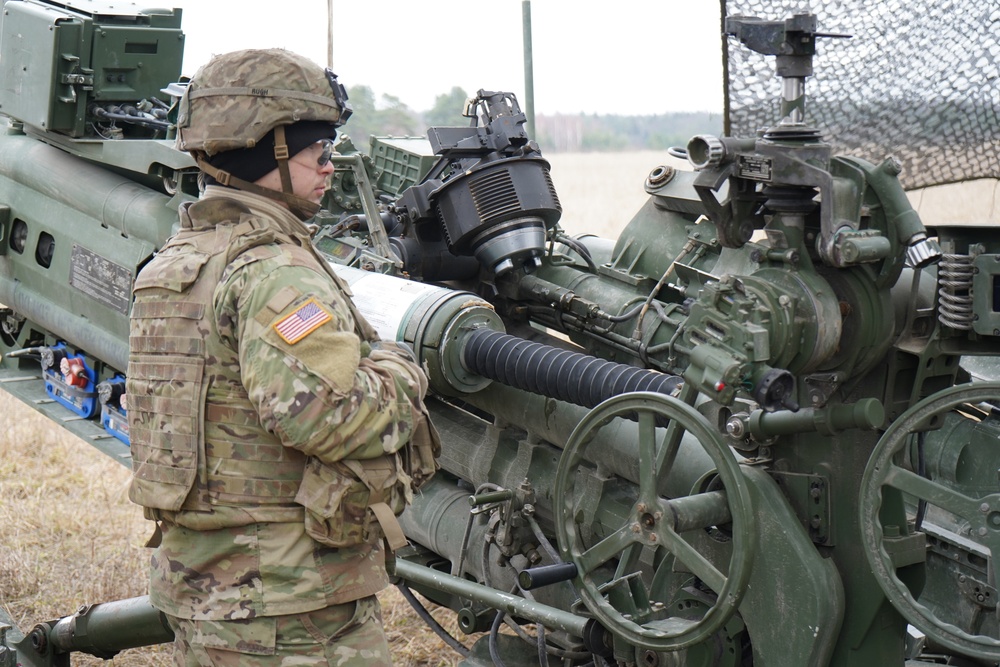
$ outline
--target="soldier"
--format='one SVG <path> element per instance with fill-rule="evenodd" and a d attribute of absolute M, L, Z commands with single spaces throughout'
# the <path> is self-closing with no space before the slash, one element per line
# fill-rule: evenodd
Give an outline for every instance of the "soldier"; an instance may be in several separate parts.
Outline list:
<path fill-rule="evenodd" d="M 195 156 L 207 183 L 201 198 L 180 208 L 180 229 L 136 277 L 131 325 L 127 393 L 134 475 L 129 495 L 157 525 L 151 566 L 150 601 L 167 615 L 175 634 L 176 665 L 391 665 L 376 593 L 387 584 L 385 541 L 394 547 L 406 542 L 395 519 L 416 486 L 434 472 L 438 442 L 423 405 L 427 379 L 404 347 L 380 340 L 352 305 L 347 287 L 313 248 L 306 220 L 317 212 L 329 173 L 335 128 L 350 115 L 344 90 L 331 71 L 284 50 L 248 50 L 217 56 L 197 72 L 179 103 L 177 145 Z"/>

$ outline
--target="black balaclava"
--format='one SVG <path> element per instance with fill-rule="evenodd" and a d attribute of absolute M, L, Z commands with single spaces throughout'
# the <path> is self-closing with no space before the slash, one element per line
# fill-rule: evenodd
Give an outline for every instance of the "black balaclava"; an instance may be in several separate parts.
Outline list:
<path fill-rule="evenodd" d="M 208 158 L 207 162 L 217 169 L 224 171 L 240 179 L 252 183 L 278 167 L 274 152 L 275 140 L 273 128 L 252 148 L 222 152 Z M 285 127 L 285 136 L 290 158 L 302 150 L 323 139 L 334 139 L 336 132 L 334 125 L 325 121 L 301 121 Z M 213 185 L 218 184 L 215 179 L 206 174 L 205 179 L 206 184 Z"/>

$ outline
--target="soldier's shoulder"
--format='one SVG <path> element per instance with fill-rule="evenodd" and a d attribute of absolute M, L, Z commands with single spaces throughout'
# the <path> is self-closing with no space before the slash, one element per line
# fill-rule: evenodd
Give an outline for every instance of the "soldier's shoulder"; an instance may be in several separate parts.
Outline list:
<path fill-rule="evenodd" d="M 275 277 L 301 274 L 310 275 L 317 274 L 326 275 L 315 259 L 310 256 L 303 256 L 301 250 L 287 244 L 269 243 L 248 248 L 232 259 L 227 266 L 223 281 L 237 273 L 242 273 L 247 277 L 263 278 L 275 273 Z"/>
<path fill-rule="evenodd" d="M 299 267 L 314 272 L 325 273 L 317 258 L 308 250 L 293 243 L 283 242 L 281 238 L 265 239 L 263 243 L 248 244 L 243 248 L 229 261 L 228 272 L 250 269 L 260 272 L 270 272 L 286 267 Z"/>
<path fill-rule="evenodd" d="M 240 202 L 224 197 L 215 197 L 200 200 L 191 204 L 187 207 L 187 214 L 200 226 L 212 226 L 231 221 L 239 221 L 242 216 L 251 214 L 250 208 Z"/>
<path fill-rule="evenodd" d="M 274 266 L 263 265 L 269 261 L 271 265 L 280 265 L 286 263 L 282 261 L 283 253 L 281 245 L 273 242 L 247 247 L 229 262 L 228 270 L 233 271 L 242 269 L 251 265 L 258 264 L 256 270 L 273 270 Z"/>

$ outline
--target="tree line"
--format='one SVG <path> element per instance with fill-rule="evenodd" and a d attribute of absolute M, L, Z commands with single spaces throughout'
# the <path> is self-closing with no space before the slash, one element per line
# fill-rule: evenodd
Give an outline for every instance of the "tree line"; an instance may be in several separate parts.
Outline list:
<path fill-rule="evenodd" d="M 685 146 L 690 137 L 700 134 L 722 134 L 722 114 L 705 112 L 670 112 L 662 114 L 642 116 L 579 114 L 535 115 L 536 139 L 543 152 L 566 152 L 664 150 L 672 146 Z M 431 109 L 420 112 L 412 110 L 396 96 L 383 95 L 378 100 L 370 86 L 356 85 L 347 89 L 354 113 L 343 129 L 358 149 L 368 149 L 369 136 L 425 136 L 426 128 L 434 126 L 468 126 L 471 120 L 462 116 L 465 103 L 470 96 L 460 87 L 453 87 L 449 92 L 437 96 Z"/>

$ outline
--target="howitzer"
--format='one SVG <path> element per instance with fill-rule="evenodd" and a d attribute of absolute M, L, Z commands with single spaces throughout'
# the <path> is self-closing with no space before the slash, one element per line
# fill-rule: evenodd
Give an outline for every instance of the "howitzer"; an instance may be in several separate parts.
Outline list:
<path fill-rule="evenodd" d="M 455 610 L 461 631 L 485 634 L 463 653 L 463 664 L 822 665 L 996 664 L 1000 658 L 994 546 L 1000 546 L 998 385 L 992 361 L 1000 352 L 1000 239 L 991 228 L 925 228 L 896 179 L 901 165 L 833 155 L 819 130 L 808 125 L 803 93 L 819 33 L 813 16 L 800 14 L 782 22 L 730 16 L 726 31 L 757 52 L 774 56 L 785 85 L 780 119 L 753 139 L 695 137 L 686 149 L 693 170 L 654 167 L 645 184 L 649 199 L 616 240 L 572 236 L 562 228 L 561 207 L 545 161 L 512 94 L 481 90 L 468 106 L 469 127 L 430 129 L 427 140 L 373 140 L 365 155 L 344 139 L 315 244 L 351 286 L 358 306 L 382 335 L 411 344 L 431 380 L 431 415 L 443 438 L 442 469 L 400 518 L 410 544 L 398 552 L 391 572 L 403 589 Z M 11 121 L 0 141 L 0 335 L 3 387 L 118 459 L 128 462 L 127 398 L 122 401 L 131 286 L 137 272 L 175 229 L 177 205 L 197 196 L 197 169 L 170 145 L 170 100 L 179 71 L 179 15 L 169 12 L 126 14 L 68 2 L 6 1 L 0 39 L 5 59 L 0 105 Z M 22 632 L 0 622 L 0 666 L 64 664 L 75 649 L 106 657 L 124 648 L 171 639 L 157 611 L 143 599 L 99 604 Z M 113 53 L 142 53 L 143 67 L 92 49 L 103 32 L 121 36 Z"/>

